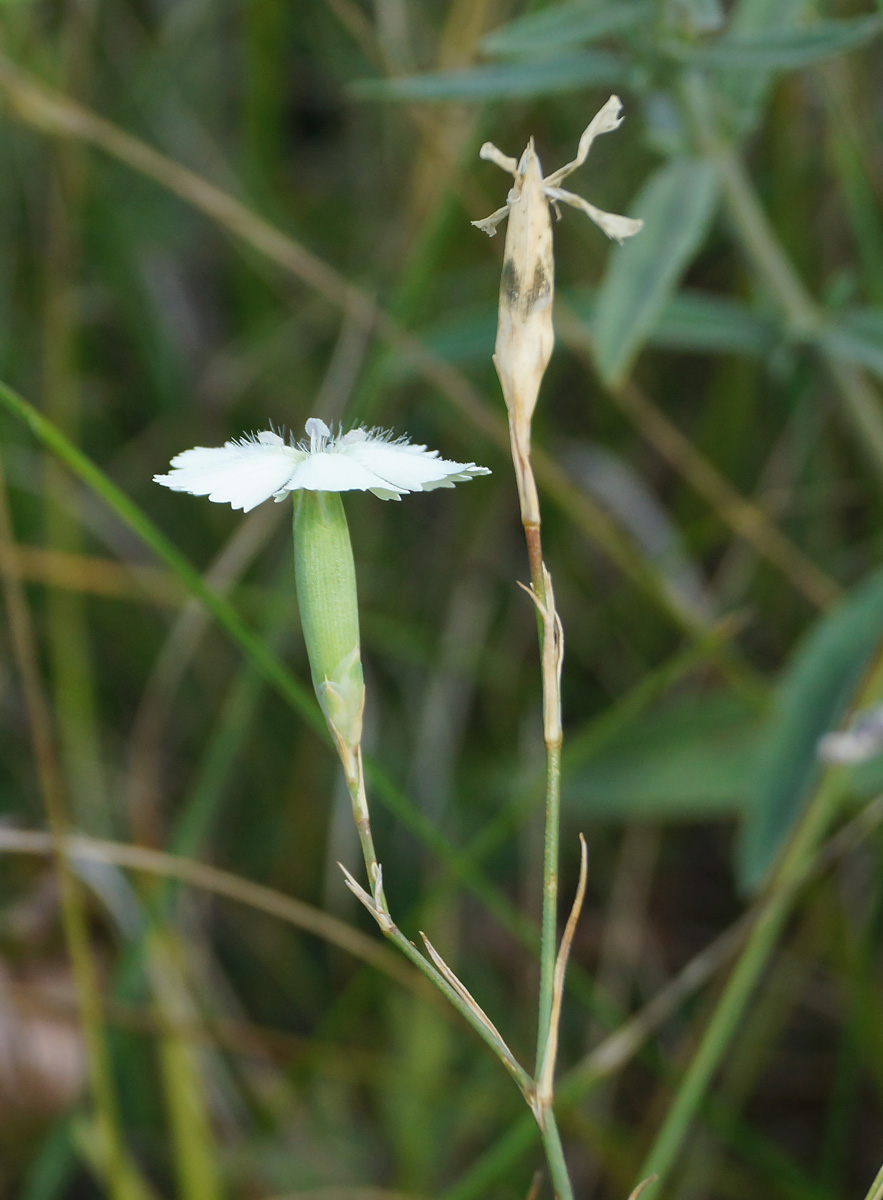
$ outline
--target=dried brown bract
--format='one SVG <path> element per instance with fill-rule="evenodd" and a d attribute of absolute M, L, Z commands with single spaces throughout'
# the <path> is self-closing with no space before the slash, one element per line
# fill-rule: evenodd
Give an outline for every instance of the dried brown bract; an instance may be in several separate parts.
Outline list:
<path fill-rule="evenodd" d="M 641 230 L 642 221 L 606 212 L 559 186 L 563 180 L 585 162 L 595 137 L 614 130 L 622 123 L 620 98 L 612 95 L 581 135 L 576 159 L 544 178 L 532 138 L 518 162 L 487 142 L 481 147 L 480 155 L 514 176 L 514 184 L 503 207 L 474 225 L 493 237 L 500 222 L 508 216 L 509 222 L 506 238 L 500 295 L 498 328 L 494 359 L 510 416 L 522 439 L 526 437 L 544 372 L 550 358 L 554 339 L 551 311 L 554 292 L 554 268 L 550 208 L 564 202 L 585 212 L 610 238 L 620 242 Z"/>

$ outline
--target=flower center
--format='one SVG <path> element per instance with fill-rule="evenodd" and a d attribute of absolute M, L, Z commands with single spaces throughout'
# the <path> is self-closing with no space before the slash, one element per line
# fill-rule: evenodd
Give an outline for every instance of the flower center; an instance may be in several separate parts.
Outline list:
<path fill-rule="evenodd" d="M 310 439 L 310 454 L 323 453 L 327 442 L 332 436 L 329 426 L 319 418 L 311 417 L 306 421 L 305 430 Z"/>

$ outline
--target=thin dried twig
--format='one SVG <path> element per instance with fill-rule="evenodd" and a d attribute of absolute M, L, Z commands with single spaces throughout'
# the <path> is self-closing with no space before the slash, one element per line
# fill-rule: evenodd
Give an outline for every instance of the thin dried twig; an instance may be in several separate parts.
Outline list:
<path fill-rule="evenodd" d="M 489 1032 L 495 1038 L 505 1047 L 506 1044 L 498 1029 L 462 982 L 451 969 L 434 947 L 424 932 L 420 930 L 420 934 L 431 960 L 437 969 Z"/>
<path fill-rule="evenodd" d="M 657 1180 L 658 1176 L 656 1174 L 652 1174 L 637 1185 L 630 1194 L 629 1200 L 638 1200 L 645 1190 L 647 1188 Z"/>
<path fill-rule="evenodd" d="M 538 1168 L 534 1174 L 525 1200 L 538 1200 L 543 1177 L 543 1172 Z"/>
<path fill-rule="evenodd" d="M 544 687 L 543 691 L 544 711 L 544 740 L 547 746 L 559 745 L 562 739 L 561 688 L 564 652 L 564 634 L 563 625 L 555 606 L 554 592 L 551 575 L 543 563 L 541 569 L 543 581 L 543 600 L 538 596 L 532 585 L 528 586 L 517 580 L 518 585 L 534 602 L 543 624 L 542 664 Z"/>
<path fill-rule="evenodd" d="M 178 879 L 185 884 L 222 896 L 272 915 L 332 944 L 377 968 L 401 984 L 434 1003 L 439 999 L 435 989 L 424 984 L 419 976 L 383 944 L 336 918 L 304 902 L 271 888 L 206 863 L 148 848 L 78 835 L 64 837 L 61 845 L 67 859 L 116 864 L 136 871 Z M 15 829 L 0 826 L 0 852 L 48 855 L 52 852 L 52 839 L 47 832 Z"/>
<path fill-rule="evenodd" d="M 387 908 L 383 894 L 382 875 L 382 869 L 379 863 L 373 863 L 374 877 L 371 894 L 363 888 L 349 870 L 340 863 L 338 863 L 344 875 L 347 888 L 353 893 L 375 920 L 383 933 L 388 936 L 395 931 L 396 927 Z"/>
<path fill-rule="evenodd" d="M 557 1055 L 561 1011 L 567 965 L 577 925 L 585 897 L 587 879 L 588 859 L 587 845 L 582 832 L 579 836 L 581 852 L 580 871 L 577 890 L 561 941 L 555 965 L 552 1000 L 548 1033 L 542 1062 L 537 1081 L 536 1096 L 539 1105 L 549 1107 L 554 1101 L 554 1078 Z"/>

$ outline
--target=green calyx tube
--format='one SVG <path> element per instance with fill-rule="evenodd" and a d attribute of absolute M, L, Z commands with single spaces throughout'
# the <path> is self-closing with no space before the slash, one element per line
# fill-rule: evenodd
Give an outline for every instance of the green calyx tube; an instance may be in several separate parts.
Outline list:
<path fill-rule="evenodd" d="M 354 561 L 348 527 L 340 493 L 300 490 L 295 500 L 293 526 L 297 597 L 314 689 L 338 750 L 348 781 L 353 782 L 357 776 L 365 691 L 361 664 L 357 594 Z"/>

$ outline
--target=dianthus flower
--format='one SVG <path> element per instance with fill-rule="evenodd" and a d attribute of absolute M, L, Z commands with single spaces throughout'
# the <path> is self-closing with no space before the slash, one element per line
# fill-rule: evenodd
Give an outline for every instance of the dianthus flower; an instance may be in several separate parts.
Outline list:
<path fill-rule="evenodd" d="M 405 494 L 450 486 L 490 472 L 485 467 L 441 459 L 436 451 L 409 442 L 406 438 L 395 439 L 386 431 L 360 427 L 335 434 L 323 420 L 313 417 L 306 422 L 307 441 L 287 441 L 275 431 L 263 431 L 226 442 L 222 448 L 197 447 L 180 453 L 171 460 L 171 472 L 154 476 L 154 481 L 173 490 L 208 496 L 211 501 L 227 504 L 247 512 L 269 498 L 282 501 L 288 493 L 300 490 L 318 492 L 369 491 L 383 500 L 399 500 Z"/>

